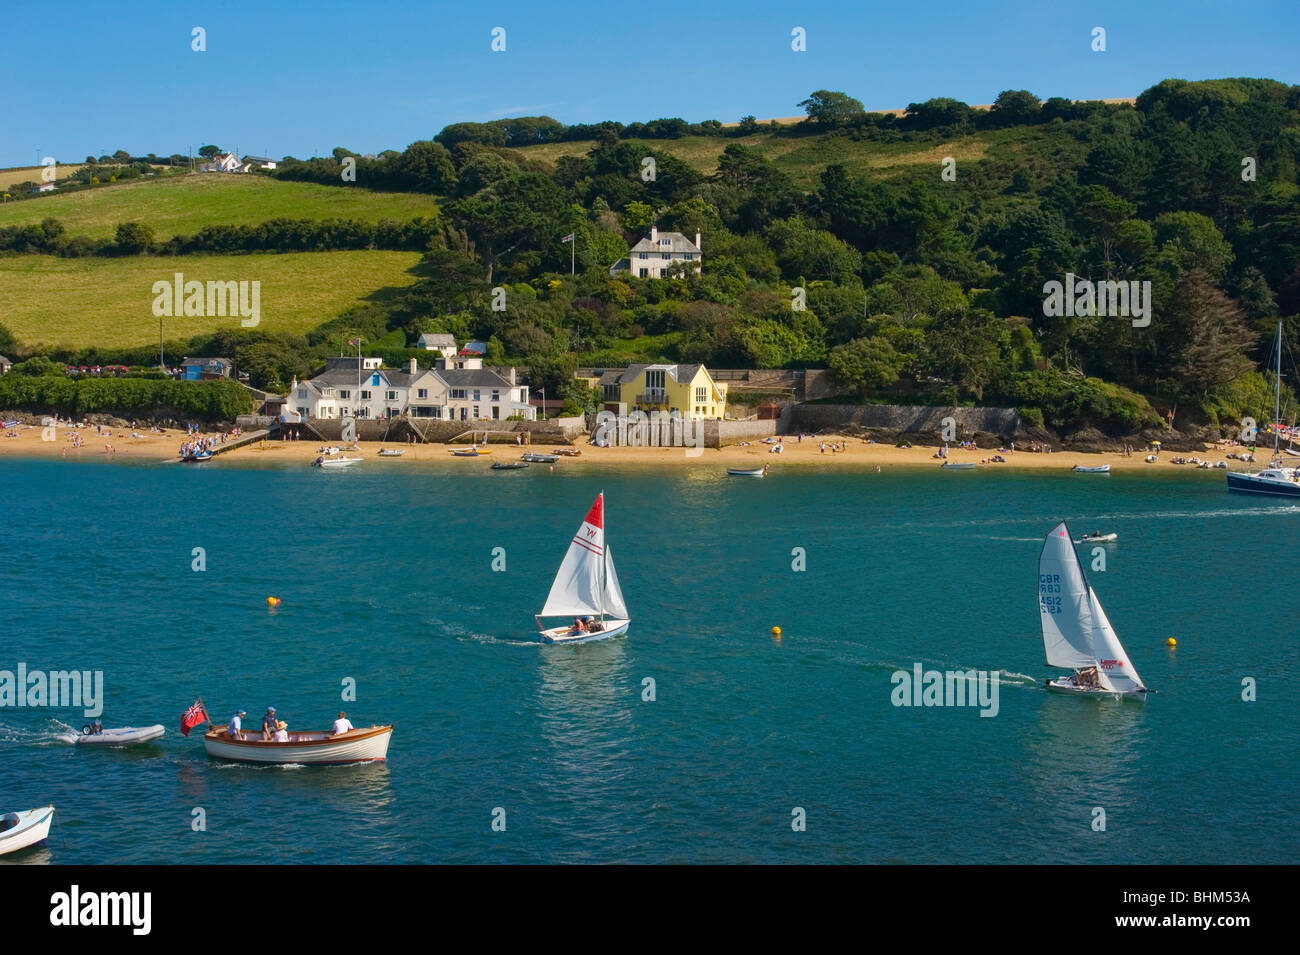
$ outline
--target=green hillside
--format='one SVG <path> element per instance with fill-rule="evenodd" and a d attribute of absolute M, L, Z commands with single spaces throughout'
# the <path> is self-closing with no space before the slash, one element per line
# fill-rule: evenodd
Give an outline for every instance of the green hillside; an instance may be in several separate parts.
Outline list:
<path fill-rule="evenodd" d="M 421 216 L 432 217 L 438 212 L 434 197 L 415 193 L 390 193 L 278 180 L 259 175 L 197 174 L 148 178 L 0 205 L 0 227 L 34 225 L 49 217 L 58 219 L 70 234 L 101 238 L 111 237 L 117 224 L 133 220 L 149 223 L 159 241 L 178 235 L 192 235 L 206 225 L 251 225 L 278 218 L 309 219 L 350 219 L 372 223 L 387 218 L 403 221 Z"/>
<path fill-rule="evenodd" d="M 419 253 L 374 251 L 343 251 L 318 253 L 71 259 L 43 256 L 0 257 L 0 285 L 5 291 L 0 322 L 30 347 L 128 348 L 158 341 L 158 319 L 152 314 L 152 284 L 181 272 L 187 280 L 260 281 L 260 331 L 271 334 L 307 332 L 355 304 L 384 299 L 384 290 L 407 286 L 416 280 L 411 270 L 419 262 Z M 239 318 L 164 318 L 164 336 L 169 342 L 239 325 Z"/>

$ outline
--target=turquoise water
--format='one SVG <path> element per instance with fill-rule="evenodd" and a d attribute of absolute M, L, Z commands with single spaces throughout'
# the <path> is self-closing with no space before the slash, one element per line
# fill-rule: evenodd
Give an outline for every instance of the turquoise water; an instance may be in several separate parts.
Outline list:
<path fill-rule="evenodd" d="M 106 726 L 165 723 L 164 741 L 135 751 L 79 751 L 56 736 L 87 721 L 79 710 L 0 708 L 0 811 L 53 803 L 59 810 L 49 844 L 13 861 L 68 863 L 223 862 L 1013 862 L 1162 863 L 1293 862 L 1297 855 L 1297 647 L 1290 551 L 1300 507 L 1227 495 L 1220 474 L 1107 475 L 917 472 L 776 474 L 764 480 L 728 480 L 717 465 L 613 476 L 567 466 L 493 475 L 484 467 L 350 471 L 8 461 L 0 464 L 6 515 L 0 574 L 5 586 L 0 668 L 103 670 Z M 1035 592 L 1041 537 L 1063 517 L 1077 534 L 1098 527 L 1119 532 L 1103 571 L 1088 574 L 1152 696 L 1145 706 L 1048 695 Z M 220 722 L 241 706 L 252 726 L 270 704 L 296 729 L 326 725 L 340 706 L 359 724 L 396 723 L 387 764 L 330 768 L 253 768 L 207 760 L 199 736 L 180 737 L 177 717 L 200 693 Z M 606 491 L 608 533 L 633 621 L 629 637 L 565 648 L 531 643 L 532 624 L 570 537 L 598 490 Z M 967 707 L 894 707 L 891 673 L 923 667 L 1000 672 L 998 715 Z M 356 680 L 357 702 L 339 702 L 343 679 Z M 1257 680 L 1257 702 L 1242 702 L 1242 678 Z M 206 572 L 191 570 L 192 548 L 206 549 Z M 493 548 L 506 548 L 506 571 L 492 571 Z M 791 829 L 795 806 L 806 811 L 806 832 Z M 792 571 L 793 548 L 805 549 L 806 571 Z M 1093 831 L 1094 807 L 1105 809 L 1106 831 Z M 206 813 L 206 831 L 191 830 L 196 806 Z M 491 829 L 495 808 L 505 809 L 505 832 Z"/>

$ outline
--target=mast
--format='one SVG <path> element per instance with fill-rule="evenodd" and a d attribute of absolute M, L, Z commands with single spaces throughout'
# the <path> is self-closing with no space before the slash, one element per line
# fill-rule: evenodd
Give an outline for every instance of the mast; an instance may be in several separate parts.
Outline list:
<path fill-rule="evenodd" d="M 607 522 L 605 515 L 605 509 L 602 490 L 600 494 L 601 503 L 602 542 L 600 603 L 602 626 L 606 620 L 605 606 L 605 597 L 608 584 L 608 545 Z"/>
<path fill-rule="evenodd" d="M 1280 388 L 1281 366 L 1282 326 L 1282 321 L 1279 317 L 1277 332 L 1277 345 L 1276 362 L 1274 432 L 1275 437 L 1274 448 L 1274 460 L 1278 458 L 1278 448 L 1280 433 Z"/>

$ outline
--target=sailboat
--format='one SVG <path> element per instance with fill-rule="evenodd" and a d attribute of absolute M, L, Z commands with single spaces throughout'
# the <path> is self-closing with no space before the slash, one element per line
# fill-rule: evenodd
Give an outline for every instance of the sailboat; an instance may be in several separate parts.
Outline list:
<path fill-rule="evenodd" d="M 1051 666 L 1075 670 L 1073 675 L 1047 681 L 1048 690 L 1096 697 L 1129 698 L 1144 702 L 1148 692 L 1115 633 L 1095 593 L 1085 577 L 1066 524 L 1062 521 L 1047 535 L 1039 561 L 1039 596 L 1041 625 L 1047 663 Z"/>
<path fill-rule="evenodd" d="M 1277 333 L 1275 392 L 1275 408 L 1273 428 L 1274 438 L 1273 457 L 1269 467 L 1254 473 L 1227 472 L 1226 477 L 1229 491 L 1296 497 L 1300 497 L 1300 468 L 1282 466 L 1279 445 L 1281 425 L 1280 414 L 1280 389 L 1281 369 L 1282 323 L 1279 319 Z"/>
<path fill-rule="evenodd" d="M 609 548 L 605 545 L 603 521 L 604 500 L 602 491 L 597 497 L 570 543 L 568 550 L 555 578 L 543 608 L 535 618 L 541 639 L 548 643 L 575 643 L 617 636 L 626 633 L 630 623 Z M 579 618 L 585 622 L 582 629 L 571 623 L 547 629 L 542 622 L 547 617 Z"/>

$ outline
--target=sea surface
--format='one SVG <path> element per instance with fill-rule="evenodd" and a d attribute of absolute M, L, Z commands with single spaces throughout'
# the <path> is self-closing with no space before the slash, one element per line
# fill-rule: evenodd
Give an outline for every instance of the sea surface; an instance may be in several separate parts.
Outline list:
<path fill-rule="evenodd" d="M 105 726 L 166 724 L 164 740 L 135 750 L 80 750 L 61 738 L 88 722 L 81 709 L 0 707 L 0 812 L 54 803 L 58 811 L 48 844 L 0 863 L 421 863 L 425 862 L 1290 863 L 1298 858 L 1300 627 L 1295 580 L 1300 506 L 1227 494 L 1221 473 L 1117 474 L 791 470 L 760 479 L 728 479 L 719 464 L 605 475 L 569 466 L 492 474 L 483 462 L 420 470 L 374 459 L 351 471 L 209 465 L 11 461 L 0 463 L 4 537 L 0 541 L 0 670 L 102 670 Z M 1046 692 L 1035 575 L 1043 536 L 1062 518 L 1077 535 L 1095 528 L 1119 533 L 1099 571 L 1090 546 L 1079 547 L 1091 582 L 1152 696 L 1146 704 L 1071 699 Z M 200 695 L 218 722 L 242 707 L 252 728 L 269 704 L 295 729 L 326 727 L 341 707 L 357 725 L 396 724 L 387 763 L 327 768 L 258 768 L 209 760 L 199 734 L 179 735 L 179 715 Z M 627 637 L 561 648 L 535 643 L 533 622 L 570 539 L 598 491 L 605 491 L 607 534 L 633 621 Z M 997 715 L 972 707 L 895 707 L 893 673 L 923 669 L 997 672 Z"/>

